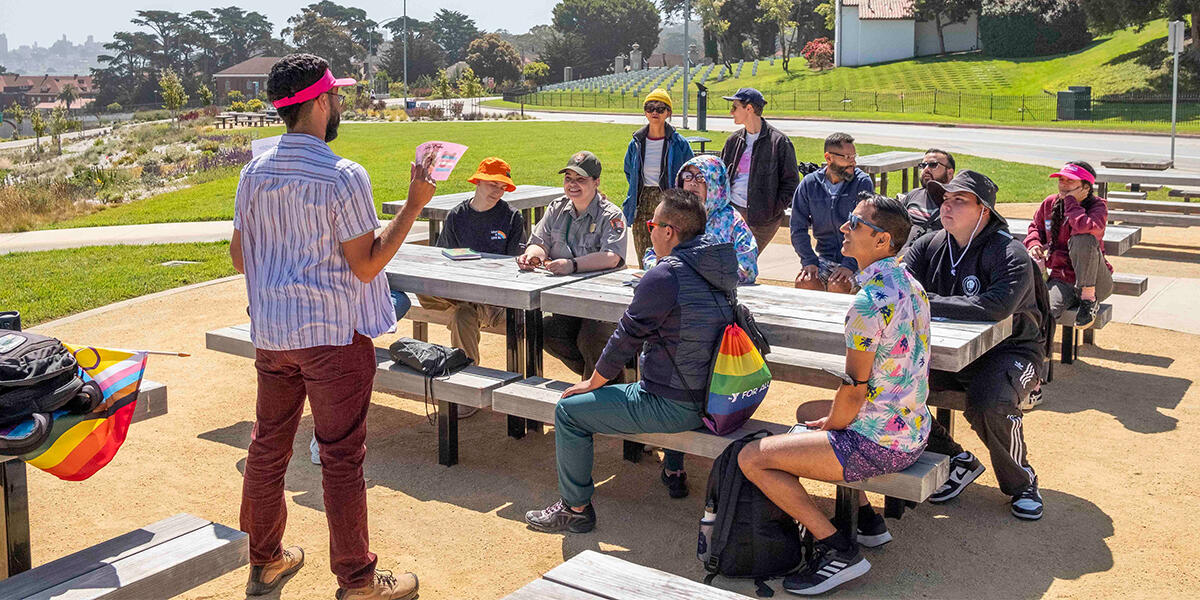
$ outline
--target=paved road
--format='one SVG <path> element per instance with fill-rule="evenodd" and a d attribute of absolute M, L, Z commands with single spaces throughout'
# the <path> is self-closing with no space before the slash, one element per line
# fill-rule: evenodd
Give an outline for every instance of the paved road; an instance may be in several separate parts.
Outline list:
<path fill-rule="evenodd" d="M 819 121 L 775 119 L 770 122 L 788 135 L 821 138 L 835 131 L 845 131 L 863 142 L 914 148 L 939 147 L 949 151 L 1010 161 L 1057 166 L 1068 160 L 1086 160 L 1099 167 L 1102 160 L 1119 156 L 1160 159 L 1169 157 L 1170 138 L 1162 136 L 1116 133 L 999 129 L 975 127 L 853 122 Z M 535 112 L 527 107 L 526 113 L 541 120 L 556 121 L 574 121 L 643 124 L 645 119 L 639 115 L 619 115 L 580 113 Z M 1176 138 L 1176 164 L 1181 170 L 1200 171 L 1200 138 Z M 733 131 L 738 127 L 728 117 L 714 118 L 710 116 L 707 125 L 717 146 L 724 138 L 718 133 Z M 683 120 L 678 115 L 672 118 L 673 125 L 680 126 Z M 695 128 L 694 117 L 688 123 Z"/>

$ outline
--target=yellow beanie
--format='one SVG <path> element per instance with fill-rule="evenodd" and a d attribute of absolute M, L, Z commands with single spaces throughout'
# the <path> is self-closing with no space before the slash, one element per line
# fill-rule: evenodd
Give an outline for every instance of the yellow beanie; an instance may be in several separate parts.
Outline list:
<path fill-rule="evenodd" d="M 644 104 L 653 101 L 658 101 L 667 105 L 667 107 L 673 111 L 673 107 L 671 98 L 667 91 L 661 88 L 656 88 L 648 94 L 643 103 Z"/>

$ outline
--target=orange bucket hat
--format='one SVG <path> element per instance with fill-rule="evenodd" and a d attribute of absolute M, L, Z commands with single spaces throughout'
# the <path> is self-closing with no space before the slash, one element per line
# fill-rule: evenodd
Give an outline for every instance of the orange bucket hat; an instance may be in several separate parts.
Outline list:
<path fill-rule="evenodd" d="M 511 170 L 508 164 L 503 160 L 497 157 L 489 157 L 482 160 L 474 174 L 468 181 L 473 184 L 477 184 L 482 180 L 500 182 L 506 184 L 506 191 L 510 192 L 514 191 L 516 187 L 511 178 Z"/>

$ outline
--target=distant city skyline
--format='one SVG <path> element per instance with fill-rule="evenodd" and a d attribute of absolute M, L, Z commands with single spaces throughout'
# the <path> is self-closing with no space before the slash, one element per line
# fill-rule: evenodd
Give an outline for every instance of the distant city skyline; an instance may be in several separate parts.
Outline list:
<path fill-rule="evenodd" d="M 100 3 L 72 4 L 69 10 L 52 12 L 53 20 L 47 19 L 46 5 L 26 0 L 0 0 L 0 33 L 6 34 L 10 51 L 24 45 L 46 47 L 66 36 L 74 44 L 83 44 L 89 34 L 100 43 L 111 41 L 113 32 L 137 29 L 130 21 L 139 9 L 149 8 L 143 0 L 111 0 Z M 428 21 L 439 8 L 460 11 L 473 18 L 480 29 L 487 30 L 506 29 L 513 33 L 523 33 L 534 25 L 551 23 L 552 10 L 559 0 L 514 0 L 505 4 L 504 10 L 498 11 L 494 0 L 409 0 L 408 13 L 411 18 Z M 154 3 L 153 9 L 185 13 L 232 5 L 262 13 L 272 22 L 276 37 L 286 25 L 287 18 L 300 12 L 302 7 L 312 4 L 316 0 L 257 0 L 253 2 L 233 0 L 165 0 Z M 402 12 L 402 0 L 334 0 L 339 4 L 364 9 L 372 19 L 379 21 L 400 16 Z"/>

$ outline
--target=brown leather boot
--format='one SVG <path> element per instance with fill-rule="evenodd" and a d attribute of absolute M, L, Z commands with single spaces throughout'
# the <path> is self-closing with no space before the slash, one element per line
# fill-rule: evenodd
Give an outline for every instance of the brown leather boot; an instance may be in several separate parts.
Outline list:
<path fill-rule="evenodd" d="M 295 546 L 283 550 L 283 557 L 267 565 L 252 566 L 246 589 L 246 594 L 252 596 L 264 595 L 272 592 L 279 588 L 289 577 L 297 572 L 304 564 L 304 552 L 302 548 Z"/>
<path fill-rule="evenodd" d="M 417 577 L 414 573 L 407 572 L 397 577 L 392 575 L 390 571 L 377 569 L 371 585 L 359 588 L 347 589 L 339 588 L 335 596 L 337 600 L 411 600 L 417 597 L 419 585 Z"/>

